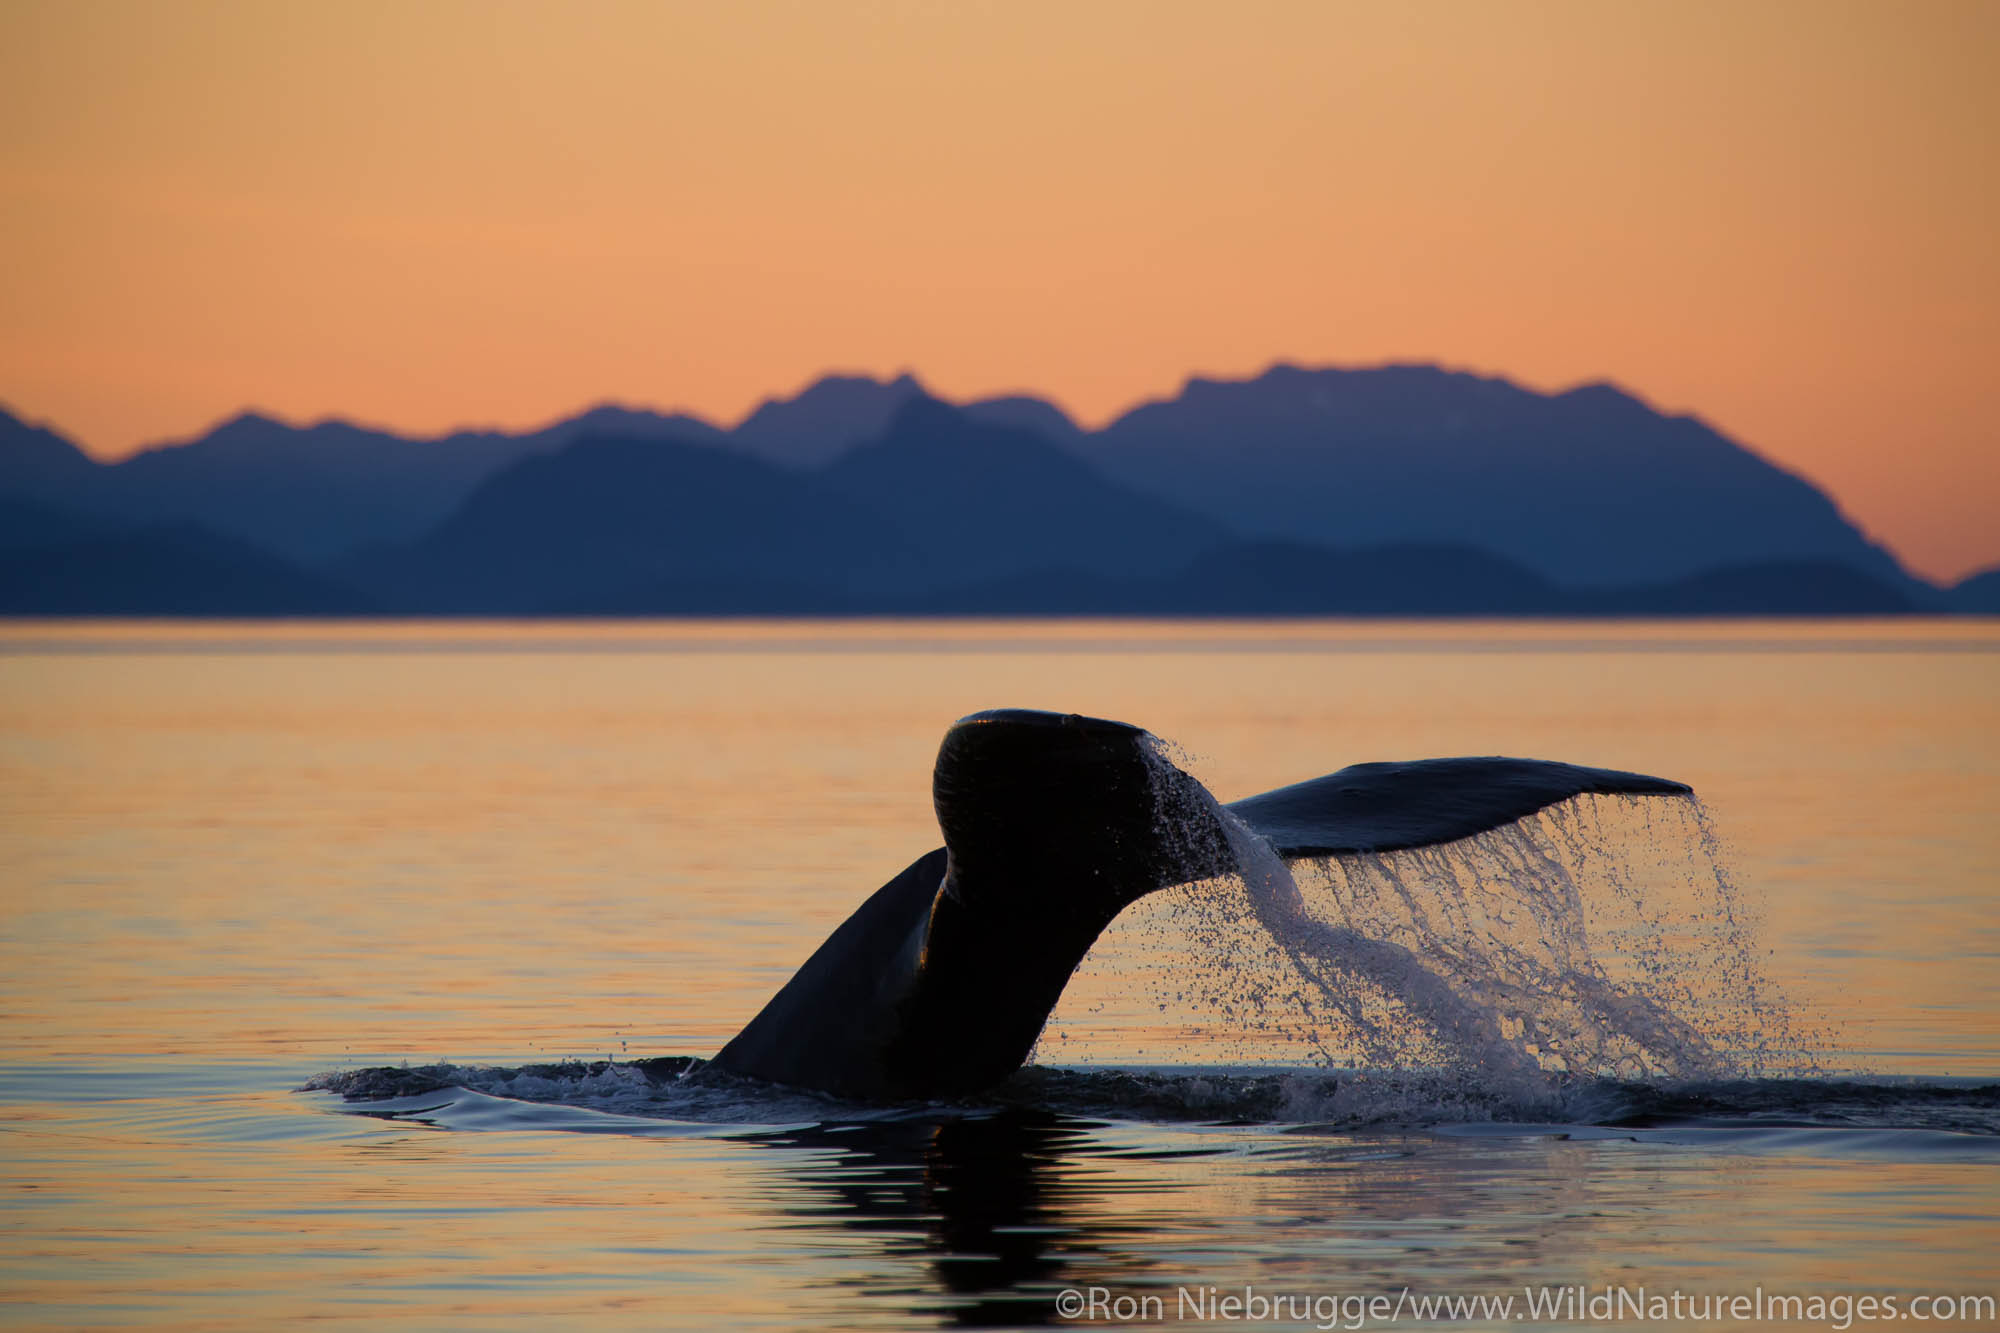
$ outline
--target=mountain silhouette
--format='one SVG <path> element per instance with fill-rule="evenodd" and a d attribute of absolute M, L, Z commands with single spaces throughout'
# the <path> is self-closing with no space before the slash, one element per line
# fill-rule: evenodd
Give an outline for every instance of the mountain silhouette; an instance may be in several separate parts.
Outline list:
<path fill-rule="evenodd" d="M 835 614 L 875 612 L 1349 615 L 1888 614 L 1907 609 L 2000 610 L 2000 570 L 1939 590 L 1910 577 L 1815 488 L 1691 418 L 1665 416 L 1609 385 L 1544 396 L 1503 381 L 1419 366 L 1327 371 L 1278 366 L 1250 380 L 1190 380 L 1175 398 L 1138 407 L 1100 431 L 1084 431 L 1046 400 L 1018 394 L 953 407 L 930 396 L 914 377 L 828 376 L 789 398 L 769 399 L 731 432 L 694 418 L 605 405 L 527 433 L 468 431 L 415 440 L 334 420 L 301 427 L 245 412 L 197 438 L 100 465 L 54 431 L 0 412 L 0 534 L 15 610 L 184 606 L 214 614 L 187 581 L 235 560 L 257 577 L 229 594 L 247 615 L 290 604 L 300 613 Z M 26 592 L 32 573 L 61 595 Z"/>
<path fill-rule="evenodd" d="M 0 497 L 57 506 L 61 506 L 66 497 L 85 491 L 97 480 L 102 469 L 70 441 L 45 426 L 32 425 L 6 411 L 0 409 Z"/>
<path fill-rule="evenodd" d="M 92 538 L 123 530 L 127 525 L 14 497 L 0 497 L 0 553 L 49 546 Z"/>
<path fill-rule="evenodd" d="M 1723 565 L 1790 559 L 1837 560 L 1896 585 L 1909 579 L 1892 556 L 1867 541 L 1820 491 L 1691 418 L 1662 415 L 1608 384 L 1547 396 L 1498 380 L 1422 366 L 1311 370 L 1282 365 L 1243 382 L 1190 379 L 1176 399 L 1139 406 L 1087 440 L 1086 453 L 1115 479 L 1210 514 L 1244 534 L 1337 546 L 1444 541 L 1480 547 L 1562 582 L 1586 586 L 1669 580 Z"/>
<path fill-rule="evenodd" d="M 1343 550 L 1280 542 L 1247 542 L 1215 549 L 1168 575 L 1123 579 L 1072 569 L 1044 570 L 935 591 L 913 608 L 931 614 L 987 615 L 1452 617 L 1765 616 L 1902 614 L 1915 608 L 1898 590 L 1863 573 L 1829 562 L 1728 567 L 1664 584 L 1582 590 L 1562 587 L 1521 565 L 1473 548 L 1444 545 L 1403 545 Z"/>
<path fill-rule="evenodd" d="M 552 451 L 591 433 L 718 441 L 722 432 L 698 419 L 604 406 L 526 434 L 468 431 L 415 441 L 333 420 L 301 428 L 246 411 L 194 440 L 148 449 L 113 465 L 98 464 L 49 432 L 34 433 L 10 417 L 0 419 L 0 491 L 82 512 L 139 521 L 195 523 L 307 564 L 326 563 L 363 546 L 408 541 L 439 523 L 481 479 L 520 457 Z"/>
<path fill-rule="evenodd" d="M 377 609 L 345 587 L 249 545 L 190 523 L 159 523 L 130 527 L 17 501 L 0 501 L 0 615 L 220 616 L 349 615 Z"/>
<path fill-rule="evenodd" d="M 1009 395 L 978 400 L 963 405 L 960 410 L 968 417 L 983 424 L 1006 426 L 1038 433 L 1050 440 L 1074 448 L 1084 432 L 1062 409 L 1044 399 L 1026 395 Z"/>
<path fill-rule="evenodd" d="M 1047 614 L 1194 616 L 1549 615 L 1566 605 L 1563 591 L 1534 573 L 1490 554 L 1457 546 L 1401 546 L 1342 551 L 1288 542 L 1239 542 L 1215 548 L 1164 574 L 1122 579 L 1073 569 L 1046 569 L 941 591 L 925 599 L 923 609 L 937 613 L 1026 615 Z"/>
<path fill-rule="evenodd" d="M 883 531 L 876 515 L 785 469 L 734 451 L 667 439 L 591 437 L 553 454 L 523 459 L 488 479 L 437 529 L 407 546 L 368 553 L 341 566 L 342 575 L 387 605 L 409 611 L 525 614 L 666 611 L 648 599 L 670 588 L 707 606 L 732 586 L 793 587 L 809 604 L 834 603 L 850 585 L 870 583 L 919 558 L 898 533 Z"/>
<path fill-rule="evenodd" d="M 1837 561 L 1762 561 L 1708 570 L 1664 583 L 1621 588 L 1585 590 L 1571 601 L 1576 614 L 1668 616 L 1898 615 L 1921 609 L 1901 587 Z"/>
<path fill-rule="evenodd" d="M 884 383 L 867 376 L 825 375 L 791 398 L 766 398 L 731 434 L 731 443 L 749 454 L 786 466 L 808 468 L 826 464 L 855 445 L 882 435 L 899 410 L 912 400 L 930 395 L 915 377 L 906 373 Z"/>
<path fill-rule="evenodd" d="M 902 587 L 977 580 L 1054 566 L 1113 575 L 1160 571 L 1183 565 L 1192 553 L 1219 544 L 1229 536 L 1219 523 L 1112 483 L 1077 456 L 1029 429 L 984 422 L 927 396 L 907 401 L 879 440 L 854 448 L 817 474 L 826 487 L 878 515 L 884 528 L 901 531 L 924 555 Z"/>
<path fill-rule="evenodd" d="M 439 528 L 416 542 L 349 561 L 340 573 L 381 602 L 414 610 L 615 613 L 750 609 L 793 612 L 892 607 L 927 589 L 1056 565 L 1112 574 L 1165 570 L 1227 537 L 1217 524 L 1106 482 L 1079 458 L 1031 432 L 976 422 L 949 406 L 919 394 L 899 410 L 881 437 L 816 470 L 785 467 L 732 450 L 660 440 L 590 438 L 555 454 L 524 459 L 486 481 Z"/>
<path fill-rule="evenodd" d="M 2000 565 L 1966 577 L 1944 592 L 1942 602 L 1949 609 L 1964 613 L 1985 614 L 2000 614 Z"/>

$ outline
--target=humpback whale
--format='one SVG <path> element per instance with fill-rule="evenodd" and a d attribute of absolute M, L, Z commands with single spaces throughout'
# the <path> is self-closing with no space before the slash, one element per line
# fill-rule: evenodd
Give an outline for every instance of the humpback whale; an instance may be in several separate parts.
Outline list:
<path fill-rule="evenodd" d="M 1148 733 L 1124 722 L 1034 710 L 998 708 L 961 718 L 944 735 L 933 775 L 934 803 L 945 846 L 924 854 L 867 899 L 714 1059 L 733 1074 L 863 1100 L 897 1100 L 973 1093 L 1007 1078 L 1024 1061 L 1067 982 L 1100 932 L 1130 903 L 1155 890 L 1234 871 L 1225 830 L 1196 780 L 1147 749 Z M 1644 775 L 1544 761 L 1480 757 L 1360 764 L 1222 806 L 1287 860 L 1398 850 L 1451 842 L 1498 827 L 1583 793 L 1689 795 L 1687 785 Z"/>

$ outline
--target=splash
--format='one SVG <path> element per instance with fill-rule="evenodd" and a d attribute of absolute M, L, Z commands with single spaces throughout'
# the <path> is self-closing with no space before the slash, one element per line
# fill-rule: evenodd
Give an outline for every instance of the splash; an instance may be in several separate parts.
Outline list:
<path fill-rule="evenodd" d="M 974 1097 L 900 1106 L 854 1103 L 735 1077 L 691 1057 L 661 1057 L 632 1062 L 570 1061 L 513 1068 L 442 1064 L 331 1071 L 310 1081 L 303 1090 L 334 1093 L 356 1114 L 458 1130 L 554 1130 L 670 1136 L 744 1132 L 756 1137 L 821 1124 L 839 1134 L 871 1126 L 921 1125 L 1022 1113 L 1036 1124 L 1052 1115 L 1159 1123 L 1286 1125 L 1315 1132 L 1400 1130 L 1515 1122 L 1533 1133 L 1559 1125 L 1599 1127 L 1594 1137 L 1652 1135 L 1683 1142 L 1688 1132 L 1749 1150 L 1885 1153 L 1928 1160 L 2000 1161 L 2000 1086 L 1903 1080 L 1765 1079 L 1673 1083 L 1582 1078 L 1526 1104 L 1483 1081 L 1451 1077 L 1444 1071 L 1231 1071 L 1188 1069 L 1069 1069 L 1030 1065 L 996 1088 Z"/>
<path fill-rule="evenodd" d="M 1148 740 L 1157 818 L 1163 838 L 1210 864 L 1218 828 L 1236 874 L 1160 894 L 1167 907 L 1138 928 L 1157 947 L 1178 936 L 1175 961 L 1160 975 L 1178 1017 L 1173 1040 L 1144 1054 L 1214 1064 L 1311 1062 L 1383 1076 L 1423 1074 L 1480 1086 L 1518 1105 L 1547 1100 L 1567 1080 L 1601 1077 L 1626 1080 L 1713 1079 L 1800 1069 L 1803 1039 L 1758 965 L 1754 914 L 1721 866 L 1714 834 L 1698 803 L 1658 798 L 1587 797 L 1449 846 L 1287 863 L 1203 787 L 1182 775 L 1165 743 Z M 1067 1062 L 1067 1027 L 1059 1021 L 1044 1053 Z"/>

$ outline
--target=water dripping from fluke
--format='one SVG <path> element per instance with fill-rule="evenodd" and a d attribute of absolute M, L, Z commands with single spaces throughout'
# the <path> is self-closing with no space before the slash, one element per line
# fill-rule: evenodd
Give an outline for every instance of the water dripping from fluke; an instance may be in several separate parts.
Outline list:
<path fill-rule="evenodd" d="M 1429 1103 L 1461 1089 L 1475 1101 L 1522 1113 L 1552 1109 L 1581 1081 L 1677 1083 L 1818 1072 L 1804 1033 L 1758 965 L 1755 915 L 1722 864 L 1712 823 L 1695 799 L 1584 795 L 1491 830 L 1438 846 L 1288 860 L 1203 786 L 1186 782 L 1169 744 L 1146 737 L 1162 839 L 1193 844 L 1221 829 L 1234 870 L 1228 876 L 1168 891 L 1170 930 L 1182 938 L 1174 986 L 1185 1049 L 1221 1066 L 1269 1064 L 1275 1051 L 1342 1073 L 1354 1102 L 1369 1082 L 1393 1104 L 1412 1090 Z"/>

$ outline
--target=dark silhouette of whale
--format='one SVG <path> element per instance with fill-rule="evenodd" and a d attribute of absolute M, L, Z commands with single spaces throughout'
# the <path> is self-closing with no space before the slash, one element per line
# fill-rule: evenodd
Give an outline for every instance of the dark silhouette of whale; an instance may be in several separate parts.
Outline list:
<path fill-rule="evenodd" d="M 734 1074 L 865 1100 L 961 1095 L 998 1083 L 1022 1064 L 1072 973 L 1098 935 L 1124 907 L 1152 890 L 1231 872 L 1236 865 L 1215 806 L 1195 780 L 1148 750 L 1145 731 L 1118 721 L 1006 708 L 963 717 L 945 735 L 934 772 L 934 801 L 946 845 L 921 857 L 863 902 L 714 1061 Z M 1643 775 L 1542 761 L 1485 757 L 1362 764 L 1223 806 L 1287 860 L 1397 850 L 1450 842 L 1498 827 L 1582 793 L 1689 795 L 1686 785 Z"/>

